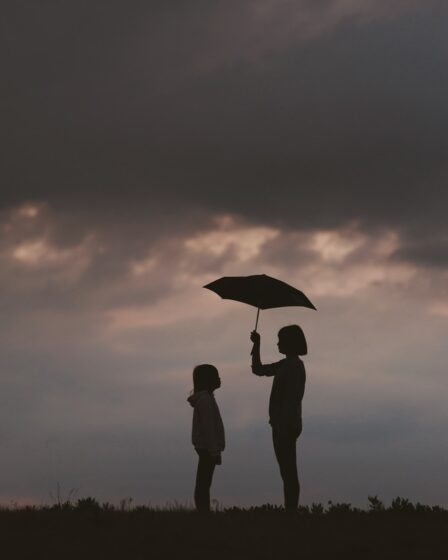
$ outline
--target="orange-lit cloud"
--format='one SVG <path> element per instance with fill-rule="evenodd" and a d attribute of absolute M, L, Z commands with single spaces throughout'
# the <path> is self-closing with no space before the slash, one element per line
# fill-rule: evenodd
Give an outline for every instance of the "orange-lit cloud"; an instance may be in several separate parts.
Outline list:
<path fill-rule="evenodd" d="M 218 366 L 224 383 L 218 395 L 230 441 L 225 465 L 240 472 L 241 482 L 249 493 L 242 503 L 266 499 L 254 494 L 238 449 L 247 449 L 258 462 L 271 456 L 266 417 L 270 382 L 251 375 L 249 334 L 255 318 L 254 310 L 237 302 L 225 301 L 202 287 L 208 280 L 226 274 L 266 272 L 301 287 L 320 310 L 314 313 L 299 308 L 264 311 L 260 321 L 264 360 L 279 359 L 275 345 L 277 329 L 286 322 L 299 322 L 306 331 L 311 352 L 306 358 L 308 381 L 304 406 L 305 426 L 302 447 L 304 476 L 310 481 L 303 494 L 306 502 L 324 493 L 357 493 L 344 479 L 335 475 L 322 491 L 314 477 L 316 453 L 322 455 L 323 472 L 332 467 L 333 446 L 362 449 L 374 466 L 386 445 L 397 462 L 411 430 L 422 446 L 429 426 L 433 435 L 442 426 L 446 392 L 439 384 L 443 368 L 427 356 L 442 349 L 444 317 L 438 317 L 438 328 L 431 330 L 436 310 L 443 315 L 443 291 L 423 268 L 393 259 L 403 240 L 398 230 L 386 229 L 372 233 L 353 222 L 343 227 L 296 231 L 253 224 L 231 214 L 218 215 L 198 232 L 161 236 L 142 246 L 139 252 L 111 251 L 117 238 L 90 234 L 69 245 L 57 243 L 56 217 L 51 212 L 40 218 L 21 218 L 2 247 L 4 309 L 13 302 L 3 343 L 2 391 L 5 397 L 2 421 L 14 414 L 16 437 L 43 450 L 28 462 L 36 472 L 42 464 L 42 484 L 55 484 L 62 472 L 68 485 L 112 500 L 118 479 L 138 501 L 150 494 L 154 501 L 163 500 L 172 487 L 169 475 L 154 486 L 122 469 L 111 469 L 110 484 L 98 475 L 98 463 L 116 464 L 124 451 L 151 474 L 175 456 L 178 465 L 189 466 L 191 411 L 187 402 L 193 365 L 207 361 Z M 10 487 L 16 489 L 17 466 L 13 459 L 18 451 L 13 441 L 7 444 L 9 463 L 4 468 Z M 74 468 L 73 455 L 84 457 L 85 470 Z M 188 494 L 189 477 L 176 493 L 180 498 Z M 369 473 L 357 474 L 362 487 Z M 138 455 L 149 444 L 152 453 Z M 43 219 L 29 230 L 28 222 Z M 171 441 L 168 451 L 160 442 Z M 35 487 L 25 490 L 35 497 Z"/>
<path fill-rule="evenodd" d="M 105 502 L 132 495 L 138 503 L 191 500 L 196 458 L 190 442 L 191 408 L 187 401 L 193 367 L 200 362 L 215 363 L 224 382 L 217 396 L 226 425 L 229 444 L 215 490 L 226 506 L 282 500 L 266 415 L 271 379 L 257 379 L 250 371 L 250 339 L 256 313 L 252 307 L 222 299 L 201 286 L 219 276 L 267 273 L 302 288 L 319 309 L 285 308 L 262 312 L 259 323 L 264 361 L 278 360 L 277 331 L 283 324 L 300 323 L 309 341 L 303 434 L 299 443 L 304 503 L 330 499 L 364 505 L 367 493 L 448 504 L 446 468 L 447 259 L 446 209 L 448 202 L 446 154 L 447 96 L 445 4 L 439 0 L 223 0 L 214 2 L 109 2 L 103 11 L 86 2 L 40 2 L 30 18 L 24 17 L 22 2 L 7 2 L 2 10 L 2 28 L 12 47 L 1 52 L 6 110 L 2 116 L 2 130 L 7 131 L 0 203 L 0 381 L 1 497 L 23 496 L 39 502 L 48 498 L 58 482 Z"/>
<path fill-rule="evenodd" d="M 154 247 L 150 255 L 130 264 L 127 288 L 132 290 L 132 286 L 166 282 L 171 286 L 171 292 L 154 302 L 142 303 L 138 305 L 116 306 L 107 313 L 113 331 L 151 327 L 161 327 L 194 320 L 195 316 L 206 313 L 210 318 L 227 315 L 229 307 L 213 296 L 201 289 L 204 284 L 222 275 L 241 275 L 257 273 L 267 273 L 287 280 L 304 290 L 312 298 L 347 298 L 364 292 L 369 298 L 369 289 L 387 289 L 393 286 L 407 286 L 418 271 L 415 266 L 390 260 L 400 243 L 397 232 L 387 231 L 372 237 L 355 226 L 333 230 L 319 230 L 306 233 L 286 233 L 274 228 L 261 227 L 243 223 L 230 216 L 217 217 L 211 229 L 185 239 L 173 254 L 168 252 L 164 244 Z M 277 260 L 277 254 L 281 254 L 281 260 Z M 294 256 L 299 250 L 299 258 Z"/>

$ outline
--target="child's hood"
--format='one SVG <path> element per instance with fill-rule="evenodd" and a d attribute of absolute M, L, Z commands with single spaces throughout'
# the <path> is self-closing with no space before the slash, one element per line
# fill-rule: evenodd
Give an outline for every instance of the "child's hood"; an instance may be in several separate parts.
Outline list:
<path fill-rule="evenodd" d="M 196 392 L 187 399 L 191 406 L 194 408 L 200 399 L 204 397 L 204 395 L 207 395 L 212 396 L 210 392 L 207 390 L 204 390 Z"/>

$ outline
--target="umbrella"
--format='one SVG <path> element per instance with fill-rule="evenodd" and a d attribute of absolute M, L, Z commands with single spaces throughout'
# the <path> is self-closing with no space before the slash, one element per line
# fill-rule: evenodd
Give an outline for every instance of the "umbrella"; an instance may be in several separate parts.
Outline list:
<path fill-rule="evenodd" d="M 291 306 L 300 306 L 312 309 L 316 309 L 309 299 L 299 290 L 282 281 L 263 274 L 247 276 L 223 277 L 212 282 L 203 287 L 206 288 L 218 294 L 221 298 L 239 301 L 253 306 L 257 308 L 257 315 L 255 329 L 257 329 L 260 309 L 266 309 Z"/>

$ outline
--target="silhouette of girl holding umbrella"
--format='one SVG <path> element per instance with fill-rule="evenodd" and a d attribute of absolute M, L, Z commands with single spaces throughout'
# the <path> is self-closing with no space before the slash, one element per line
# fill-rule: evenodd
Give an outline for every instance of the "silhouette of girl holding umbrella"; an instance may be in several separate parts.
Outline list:
<path fill-rule="evenodd" d="M 286 511 L 296 511 L 299 502 L 300 488 L 297 470 L 296 453 L 296 442 L 302 430 L 302 401 L 304 394 L 306 378 L 305 368 L 300 356 L 307 355 L 307 343 L 302 329 L 297 325 L 284 326 L 278 333 L 278 351 L 286 357 L 272 364 L 262 364 L 260 356 L 261 338 L 257 330 L 260 309 L 265 309 L 289 306 L 301 306 L 316 309 L 310 301 L 302 292 L 283 282 L 265 275 L 257 275 L 245 277 L 224 277 L 205 286 L 218 294 L 224 299 L 233 299 L 257 307 L 257 317 L 255 327 L 250 336 L 253 345 L 252 352 L 252 372 L 258 376 L 269 376 L 274 378 L 269 403 L 269 421 L 271 425 L 274 450 L 282 478 L 284 491 L 284 503 Z"/>

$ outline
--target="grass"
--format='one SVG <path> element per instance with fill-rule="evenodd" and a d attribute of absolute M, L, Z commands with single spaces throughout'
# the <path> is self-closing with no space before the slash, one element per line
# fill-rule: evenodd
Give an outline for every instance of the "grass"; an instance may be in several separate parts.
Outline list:
<path fill-rule="evenodd" d="M 280 508 L 270 505 L 246 509 L 234 508 L 224 509 L 207 516 L 199 515 L 190 509 L 174 504 L 165 508 L 133 506 L 131 499 L 123 500 L 118 508 L 108 503 L 100 504 L 93 498 L 89 497 L 72 502 L 68 500 L 51 506 L 31 507 L 6 507 L 0 509 L 0 548 L 3 558 L 64 559 L 147 559 L 151 558 L 172 559 L 178 558 L 247 560 L 254 559 L 295 558 L 299 559 L 342 558 L 371 559 L 448 558 L 448 510 L 413 503 L 398 497 L 387 507 L 376 497 L 369 497 L 369 509 L 362 510 L 343 503 L 314 504 L 308 507 L 301 507 L 296 515 L 287 514 Z"/>

